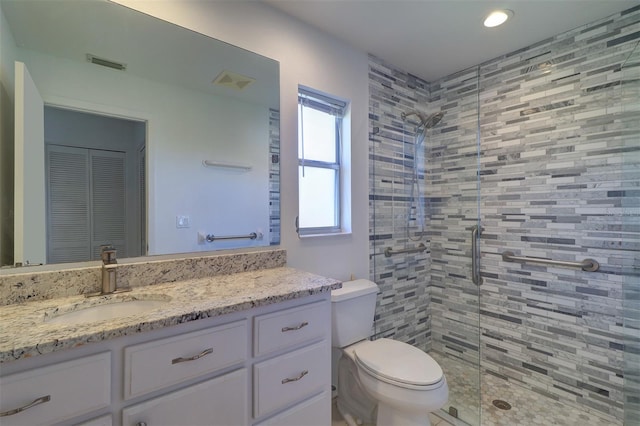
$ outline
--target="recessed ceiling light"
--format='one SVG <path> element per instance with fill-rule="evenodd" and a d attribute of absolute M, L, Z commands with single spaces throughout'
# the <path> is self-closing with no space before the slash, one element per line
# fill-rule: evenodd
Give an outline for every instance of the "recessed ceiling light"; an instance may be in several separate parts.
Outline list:
<path fill-rule="evenodd" d="M 502 10 L 497 10 L 492 12 L 485 18 L 484 22 L 484 26 L 489 28 L 498 26 L 502 24 L 508 20 L 508 19 L 514 15 L 513 11 L 506 9 Z"/>

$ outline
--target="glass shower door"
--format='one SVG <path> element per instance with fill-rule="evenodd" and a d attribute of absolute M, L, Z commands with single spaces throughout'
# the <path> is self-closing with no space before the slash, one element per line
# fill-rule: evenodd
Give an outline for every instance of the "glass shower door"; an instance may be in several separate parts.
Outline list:
<path fill-rule="evenodd" d="M 639 141 L 637 137 L 629 137 L 624 146 L 631 155 L 626 155 L 622 164 L 622 180 L 626 182 L 625 189 L 630 190 L 622 200 L 623 215 L 622 224 L 623 236 L 621 241 L 632 248 L 634 243 L 636 248 L 635 256 L 629 256 L 623 270 L 623 300 L 624 356 L 623 370 L 624 374 L 623 390 L 624 398 L 624 425 L 633 425 L 640 424 L 640 279 L 637 275 L 640 268 L 640 257 L 637 250 L 640 231 L 640 192 L 637 191 L 638 169 L 640 162 L 640 153 L 637 149 Z M 627 57 L 621 68 L 622 78 L 625 82 L 620 89 L 621 97 L 620 102 L 625 112 L 633 117 L 630 123 L 634 123 L 636 136 L 640 127 L 640 112 L 637 107 L 640 97 L 640 45 L 636 44 L 633 50 Z"/>
<path fill-rule="evenodd" d="M 474 283 L 472 269 L 472 232 L 479 224 L 478 197 L 479 192 L 478 155 L 478 73 L 475 68 L 461 72 L 434 83 L 423 82 L 370 57 L 370 115 L 371 121 L 370 152 L 370 277 L 381 287 L 376 309 L 374 338 L 391 338 L 408 343 L 430 354 L 442 367 L 449 385 L 449 401 L 443 408 L 442 416 L 448 413 L 473 426 L 480 426 L 479 333 L 479 286 Z M 434 120 L 438 113 L 443 114 L 439 121 Z"/>
<path fill-rule="evenodd" d="M 431 85 L 432 106 L 444 113 L 441 125 L 433 129 L 427 138 L 425 160 L 427 170 L 425 188 L 429 220 L 428 228 L 430 255 L 429 282 L 431 329 L 431 343 L 429 353 L 443 367 L 449 386 L 449 400 L 443 411 L 471 425 L 480 425 L 480 397 L 479 268 L 476 238 L 480 237 L 479 185 L 478 90 L 478 68 L 472 68 L 453 75 Z"/>

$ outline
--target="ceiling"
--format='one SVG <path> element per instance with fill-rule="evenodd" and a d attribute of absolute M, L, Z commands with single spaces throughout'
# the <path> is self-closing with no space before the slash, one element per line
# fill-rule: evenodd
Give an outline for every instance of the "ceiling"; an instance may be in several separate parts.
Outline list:
<path fill-rule="evenodd" d="M 75 61 L 102 75 L 108 73 L 117 81 L 116 74 L 124 72 L 104 68 L 88 63 L 85 55 L 90 54 L 115 62 L 127 64 L 126 71 L 128 75 L 215 95 L 235 98 L 247 102 L 268 106 L 279 106 L 279 64 L 273 60 L 184 28 L 106 0 L 64 0 L 46 1 L 2 0 L 0 4 L 17 47 L 26 51 L 37 51 L 58 59 Z M 223 70 L 256 79 L 254 83 L 242 91 L 211 83 Z"/>
<path fill-rule="evenodd" d="M 550 37 L 638 5 L 638 0 L 417 0 L 262 0 L 272 6 L 328 33 L 357 48 L 372 54 L 400 68 L 428 81 L 434 81 L 445 76 L 530 45 Z M 500 27 L 486 29 L 482 24 L 485 16 L 494 9 L 509 9 L 514 11 L 514 17 Z"/>

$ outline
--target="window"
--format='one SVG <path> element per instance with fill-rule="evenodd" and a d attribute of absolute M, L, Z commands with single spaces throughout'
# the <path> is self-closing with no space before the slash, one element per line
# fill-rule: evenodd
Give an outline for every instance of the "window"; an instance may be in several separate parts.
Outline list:
<path fill-rule="evenodd" d="M 299 176 L 299 215 L 297 225 L 299 235 L 306 235 L 339 233 L 343 231 L 342 209 L 343 157 L 342 147 L 343 121 L 347 103 L 304 88 L 299 88 L 298 99 L 298 144 Z"/>

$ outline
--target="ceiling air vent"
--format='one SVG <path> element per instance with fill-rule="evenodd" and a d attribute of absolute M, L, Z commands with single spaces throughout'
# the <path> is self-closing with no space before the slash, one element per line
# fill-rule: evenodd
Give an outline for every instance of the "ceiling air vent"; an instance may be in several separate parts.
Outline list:
<path fill-rule="evenodd" d="M 220 85 L 231 88 L 237 90 L 243 90 L 256 81 L 255 79 L 235 73 L 227 71 L 223 71 L 213 80 L 213 84 Z"/>
<path fill-rule="evenodd" d="M 97 57 L 91 54 L 87 54 L 87 61 L 94 64 L 122 71 L 126 70 L 126 64 L 121 63 L 106 59 Z"/>

